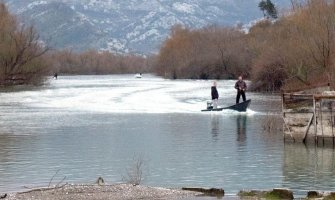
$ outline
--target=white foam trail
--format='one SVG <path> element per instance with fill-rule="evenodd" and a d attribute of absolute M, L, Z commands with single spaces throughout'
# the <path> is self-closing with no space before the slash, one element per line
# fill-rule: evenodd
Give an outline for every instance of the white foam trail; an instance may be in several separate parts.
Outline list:
<path fill-rule="evenodd" d="M 18 104 L 30 107 L 42 107 L 82 111 L 97 112 L 120 113 L 201 113 L 200 110 L 206 108 L 206 100 L 210 98 L 210 89 L 212 81 L 179 80 L 175 81 L 167 80 L 157 77 L 148 75 L 141 79 L 135 79 L 133 75 L 112 75 L 108 76 L 60 76 L 58 80 L 51 80 L 49 85 L 40 90 L 34 91 L 26 91 L 7 93 L 1 94 L 1 103 L 13 103 L 13 101 Z M 229 102 L 224 99 L 234 98 L 235 90 L 233 87 L 235 81 L 218 81 L 218 88 L 222 102 Z M 219 113 L 222 114 L 233 114 L 236 112 L 227 110 Z M 248 110 L 246 114 L 255 114 L 256 112 Z"/>
<path fill-rule="evenodd" d="M 247 113 L 246 111 L 247 115 L 254 115 L 259 113 L 256 111 L 250 110 L 252 109 L 247 109 Z"/>
<path fill-rule="evenodd" d="M 244 115 L 251 116 L 259 113 L 250 109 L 246 109 L 248 110 L 245 112 L 240 112 L 233 110 L 225 109 L 221 111 L 215 111 L 205 112 L 201 112 L 205 114 L 218 115 Z"/>

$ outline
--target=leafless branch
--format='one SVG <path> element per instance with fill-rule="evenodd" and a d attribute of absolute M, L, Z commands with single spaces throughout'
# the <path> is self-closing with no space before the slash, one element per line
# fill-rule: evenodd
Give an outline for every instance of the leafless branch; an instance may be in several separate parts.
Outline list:
<path fill-rule="evenodd" d="M 48 187 L 49 188 L 54 178 L 58 173 L 60 170 L 59 168 L 54 175 L 52 177 L 49 182 Z"/>

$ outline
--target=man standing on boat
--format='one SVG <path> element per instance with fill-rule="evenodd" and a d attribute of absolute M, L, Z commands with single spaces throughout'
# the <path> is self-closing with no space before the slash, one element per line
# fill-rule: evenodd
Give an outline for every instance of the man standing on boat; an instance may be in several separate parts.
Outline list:
<path fill-rule="evenodd" d="M 216 80 L 215 82 L 214 80 L 213 85 L 211 88 L 211 95 L 213 104 L 213 108 L 215 109 L 217 108 L 219 95 L 216 87 L 217 85 Z"/>
<path fill-rule="evenodd" d="M 246 101 L 246 99 L 245 92 L 247 88 L 247 86 L 245 82 L 244 80 L 243 82 L 243 78 L 244 77 L 240 76 L 239 75 L 238 80 L 235 85 L 235 89 L 237 89 L 236 104 L 238 104 L 240 99 L 241 94 L 244 102 Z"/>

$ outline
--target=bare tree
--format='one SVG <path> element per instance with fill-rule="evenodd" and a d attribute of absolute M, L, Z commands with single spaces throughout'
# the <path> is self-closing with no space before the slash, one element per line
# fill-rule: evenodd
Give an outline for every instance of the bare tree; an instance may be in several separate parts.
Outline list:
<path fill-rule="evenodd" d="M 138 157 L 134 157 L 133 159 L 133 162 L 131 166 L 127 168 L 127 171 L 125 176 L 123 176 L 123 180 L 130 184 L 134 185 L 132 186 L 140 185 L 143 179 L 143 174 L 144 160 L 142 156 Z"/>
<path fill-rule="evenodd" d="M 14 16 L 10 15 L 6 7 L 3 3 L 0 3 L 0 24 L 4 25 L 1 31 L 0 44 L 0 58 L 1 76 L 1 80 L 0 84 L 15 84 L 19 79 L 19 83 L 28 83 L 37 78 L 41 77 L 45 71 L 44 67 L 39 60 L 50 48 L 46 45 L 41 43 L 39 36 L 35 30 L 33 26 L 26 27 L 24 24 L 22 25 L 18 23 Z"/>

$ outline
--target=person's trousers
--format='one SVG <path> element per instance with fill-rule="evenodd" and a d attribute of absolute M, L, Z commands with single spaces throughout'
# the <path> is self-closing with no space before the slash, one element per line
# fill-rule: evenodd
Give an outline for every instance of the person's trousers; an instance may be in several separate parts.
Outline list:
<path fill-rule="evenodd" d="M 238 90 L 236 98 L 236 104 L 238 104 L 240 99 L 241 94 L 244 102 L 245 101 L 246 101 L 245 91 L 241 90 Z"/>
<path fill-rule="evenodd" d="M 218 103 L 218 99 L 214 99 L 212 100 L 213 104 L 213 108 L 216 109 L 217 109 Z"/>

